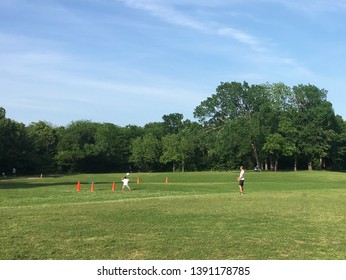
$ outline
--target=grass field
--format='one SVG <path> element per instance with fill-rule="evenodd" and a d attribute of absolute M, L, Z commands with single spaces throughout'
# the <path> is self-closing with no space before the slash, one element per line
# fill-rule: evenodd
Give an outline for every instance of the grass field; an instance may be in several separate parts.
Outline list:
<path fill-rule="evenodd" d="M 236 179 L 239 171 L 231 172 L 161 173 L 130 174 L 132 192 L 121 192 L 120 178 L 124 174 L 90 174 L 36 178 L 14 178 L 0 181 L 0 260 L 62 259 L 101 260 L 107 259 L 146 260 L 181 260 L 194 259 L 203 260 L 224 259 L 247 260 L 346 260 L 346 173 L 328 172 L 246 172 L 245 196 L 239 195 Z M 76 191 L 77 181 L 81 181 L 81 191 Z M 112 181 L 116 182 L 116 190 L 112 192 Z M 95 192 L 89 191 L 94 181 Z M 141 183 L 135 183 L 138 176 Z M 167 176 L 169 181 L 164 183 Z"/>

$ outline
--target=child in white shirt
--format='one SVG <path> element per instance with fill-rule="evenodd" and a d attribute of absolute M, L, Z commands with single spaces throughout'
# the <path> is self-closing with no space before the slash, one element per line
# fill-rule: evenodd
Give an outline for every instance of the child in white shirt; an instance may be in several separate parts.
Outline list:
<path fill-rule="evenodd" d="M 122 188 L 122 192 L 126 186 L 127 189 L 128 188 L 129 191 L 131 191 L 130 187 L 129 186 L 129 179 L 125 176 L 126 177 L 122 178 L 123 185 Z"/>

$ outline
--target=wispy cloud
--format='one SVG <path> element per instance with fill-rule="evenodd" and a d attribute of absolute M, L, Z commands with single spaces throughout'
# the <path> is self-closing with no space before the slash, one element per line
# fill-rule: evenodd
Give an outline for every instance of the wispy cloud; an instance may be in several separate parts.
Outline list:
<path fill-rule="evenodd" d="M 241 30 L 231 27 L 226 27 L 214 22 L 207 22 L 192 18 L 192 17 L 177 10 L 172 6 L 168 5 L 165 1 L 141 0 L 121 0 L 129 7 L 131 8 L 143 10 L 167 23 L 175 25 L 189 28 L 195 30 L 220 36 L 226 36 L 231 38 L 240 43 L 248 46 L 254 50 L 259 51 L 263 49 L 259 40 L 253 36 Z"/>
<path fill-rule="evenodd" d="M 181 11 L 174 7 L 172 1 L 150 0 L 120 0 L 130 8 L 142 10 L 159 19 L 167 23 L 188 28 L 209 34 L 229 38 L 242 45 L 244 45 L 255 55 L 251 55 L 251 60 L 258 63 L 262 68 L 265 65 L 274 65 L 279 68 L 286 67 L 291 70 L 306 76 L 312 76 L 311 71 L 310 71 L 292 58 L 287 57 L 287 55 L 282 55 L 274 48 L 271 39 L 262 40 L 262 39 L 245 31 L 230 26 L 226 26 L 222 23 L 202 20 L 189 15 L 187 12 Z M 283 5 L 291 5 L 292 1 L 284 0 L 261 0 L 265 2 L 277 2 Z M 196 5 L 200 6 L 198 2 L 185 1 L 183 2 L 189 5 Z M 220 6 L 229 4 L 228 1 L 218 1 Z M 336 0 L 335 0 L 334 5 L 342 3 Z M 314 1 L 312 0 L 304 0 L 307 1 Z M 268 46 L 268 41 L 271 42 Z M 249 0 L 250 2 L 254 0 Z"/>
<path fill-rule="evenodd" d="M 187 27 L 198 30 L 205 30 L 208 28 L 204 24 L 185 15 L 175 10 L 171 7 L 161 2 L 156 1 L 138 0 L 140 1 L 134 0 L 122 0 L 127 6 L 131 8 L 143 10 L 160 19 L 168 23 L 185 27 Z"/>
<path fill-rule="evenodd" d="M 219 35 L 231 37 L 239 42 L 249 46 L 252 49 L 256 51 L 264 51 L 263 47 L 257 38 L 239 30 L 232 28 L 229 27 L 225 28 L 220 28 L 217 32 Z"/>

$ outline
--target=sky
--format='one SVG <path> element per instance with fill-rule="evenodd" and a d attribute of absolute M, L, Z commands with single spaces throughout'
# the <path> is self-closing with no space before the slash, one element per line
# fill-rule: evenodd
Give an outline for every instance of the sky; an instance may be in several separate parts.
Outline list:
<path fill-rule="evenodd" d="M 328 91 L 327 99 L 332 103 L 335 113 L 346 119 L 345 77 L 346 69 L 346 1 L 341 0 L 23 0 L 0 0 L 0 106 L 6 109 L 6 117 L 28 125 L 33 122 L 44 121 L 57 126 L 65 126 L 74 121 L 85 120 L 102 123 L 112 123 L 120 126 L 133 125 L 143 126 L 148 123 L 162 121 L 162 116 L 173 113 L 182 113 L 185 119 L 193 120 L 193 110 L 204 100 L 211 96 L 221 82 L 247 82 L 251 84 L 276 83 L 281 82 L 289 86 L 311 84 Z"/>

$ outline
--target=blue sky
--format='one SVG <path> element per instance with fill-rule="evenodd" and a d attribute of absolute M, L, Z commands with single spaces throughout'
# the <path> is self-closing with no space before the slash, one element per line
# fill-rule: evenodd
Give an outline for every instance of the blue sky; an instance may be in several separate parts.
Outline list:
<path fill-rule="evenodd" d="M 312 84 L 328 91 L 328 98 L 337 114 L 346 119 L 346 102 L 344 97 L 346 81 L 346 1 L 342 0 L 155 0 L 0 0 L 0 106 L 6 109 L 7 117 L 26 124 L 42 120 L 57 125 L 68 125 L 71 121 L 86 120 L 98 122 L 109 122 L 122 126 L 130 124 L 139 125 L 162 120 L 163 114 L 182 113 L 186 119 L 192 119 L 195 107 L 212 94 L 221 82 L 244 81 L 253 84 L 282 82 L 289 86 L 301 84 Z"/>

